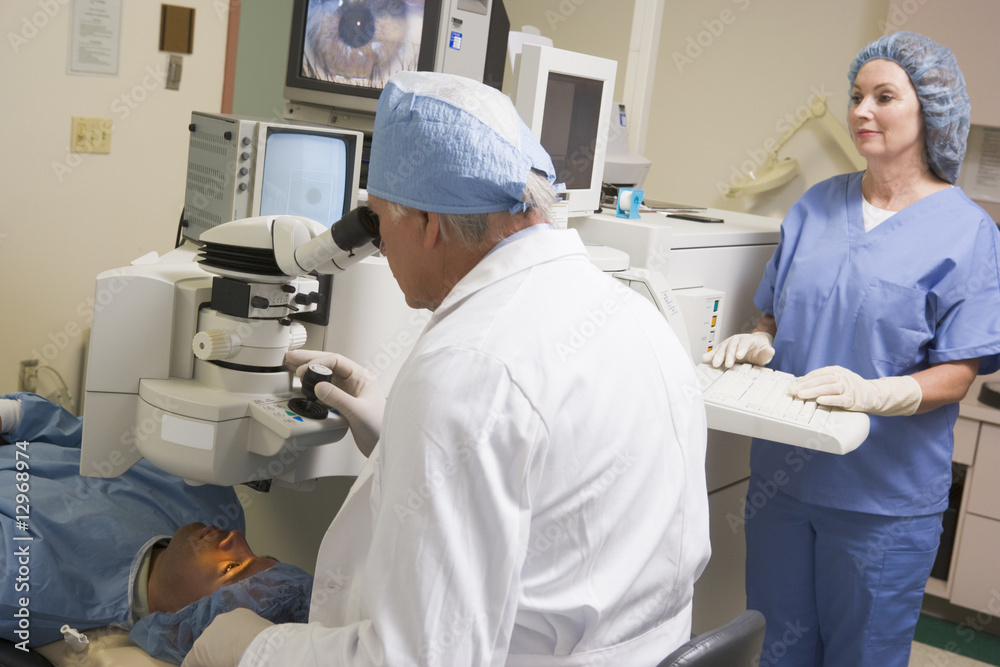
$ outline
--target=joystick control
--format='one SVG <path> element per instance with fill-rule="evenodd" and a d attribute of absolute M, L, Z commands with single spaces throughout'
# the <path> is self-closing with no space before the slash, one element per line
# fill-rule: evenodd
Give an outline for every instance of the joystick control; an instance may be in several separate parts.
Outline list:
<path fill-rule="evenodd" d="M 319 401 L 315 393 L 315 387 L 317 383 L 331 381 L 333 374 L 330 369 L 319 364 L 309 364 L 301 380 L 303 397 L 297 397 L 290 400 L 288 405 L 291 410 L 303 417 L 317 420 L 326 418 L 329 413 L 328 408 Z"/>

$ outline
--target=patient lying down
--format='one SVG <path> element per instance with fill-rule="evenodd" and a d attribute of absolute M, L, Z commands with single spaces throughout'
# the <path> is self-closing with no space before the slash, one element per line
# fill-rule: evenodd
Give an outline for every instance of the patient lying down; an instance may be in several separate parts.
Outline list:
<path fill-rule="evenodd" d="M 141 461 L 117 479 L 83 478 L 79 473 L 82 420 L 33 394 L 13 394 L 0 399 L 0 436 L 7 445 L 0 447 L 0 532 L 5 547 L 0 552 L 0 635 L 22 649 L 32 648 L 61 639 L 63 624 L 79 630 L 108 626 L 129 630 L 129 638 L 155 657 L 179 665 L 194 641 L 216 615 L 242 606 L 273 622 L 305 622 L 313 578 L 298 567 L 255 555 L 245 540 L 243 510 L 231 487 L 192 486 Z"/>

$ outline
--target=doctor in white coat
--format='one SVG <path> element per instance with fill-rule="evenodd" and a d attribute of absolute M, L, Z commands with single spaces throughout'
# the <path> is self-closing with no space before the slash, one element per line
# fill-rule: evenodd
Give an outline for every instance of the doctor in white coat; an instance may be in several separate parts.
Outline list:
<path fill-rule="evenodd" d="M 392 77 L 378 102 L 368 184 L 369 204 L 380 218 L 383 252 L 410 306 L 434 312 L 382 406 L 382 392 L 357 364 L 335 354 L 290 353 L 292 366 L 315 361 L 334 368 L 335 383 L 317 385 L 317 396 L 344 413 L 369 462 L 328 531 L 318 555 L 309 623 L 271 626 L 246 611 L 223 615 L 204 633 L 183 665 L 259 666 L 382 665 L 502 666 L 655 665 L 690 636 L 692 587 L 709 558 L 704 409 L 690 362 L 666 322 L 649 302 L 593 267 L 575 230 L 555 230 L 547 221 L 555 197 L 553 164 L 502 93 L 467 79 L 434 73 L 403 72 Z"/>

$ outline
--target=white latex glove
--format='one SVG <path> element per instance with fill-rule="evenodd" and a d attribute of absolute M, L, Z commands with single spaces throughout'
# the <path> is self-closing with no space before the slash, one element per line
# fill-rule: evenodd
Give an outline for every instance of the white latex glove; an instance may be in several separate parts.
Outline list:
<path fill-rule="evenodd" d="M 724 365 L 728 369 L 738 362 L 744 362 L 762 366 L 767 364 L 774 357 L 773 336 L 764 332 L 754 332 L 747 334 L 737 334 L 724 339 L 715 349 L 704 354 L 702 358 L 703 363 L 708 363 L 717 368 Z"/>
<path fill-rule="evenodd" d="M 798 379 L 790 388 L 791 393 L 801 399 L 815 399 L 818 404 L 876 415 L 889 416 L 907 416 L 915 413 L 922 401 L 922 391 L 918 382 L 911 376 L 897 376 L 868 380 L 845 368 L 838 366 L 831 366 L 815 370 Z"/>
<path fill-rule="evenodd" d="M 182 663 L 182 667 L 236 667 L 249 644 L 265 629 L 274 625 L 248 609 L 240 608 L 217 616 L 197 639 Z"/>
<path fill-rule="evenodd" d="M 295 350 L 287 353 L 285 357 L 286 364 L 301 378 L 309 363 L 317 363 L 332 370 L 334 383 L 324 382 L 317 383 L 314 390 L 318 399 L 326 405 L 340 412 L 347 420 L 356 444 L 365 457 L 369 456 L 379 438 L 386 398 L 375 376 L 368 370 L 344 356 L 334 353 L 303 350 Z"/>

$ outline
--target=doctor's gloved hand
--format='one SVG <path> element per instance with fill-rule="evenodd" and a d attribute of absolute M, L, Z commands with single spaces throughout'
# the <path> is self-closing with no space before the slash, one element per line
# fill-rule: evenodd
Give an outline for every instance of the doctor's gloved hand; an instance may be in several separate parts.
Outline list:
<path fill-rule="evenodd" d="M 735 363 L 744 362 L 762 366 L 770 362 L 775 353 L 772 336 L 764 332 L 759 331 L 747 334 L 737 334 L 724 339 L 715 349 L 704 354 L 702 358 L 703 363 L 708 363 L 717 368 L 721 366 L 731 368 Z"/>
<path fill-rule="evenodd" d="M 246 649 L 259 633 L 273 624 L 248 609 L 240 608 L 216 616 L 195 642 L 182 663 L 182 667 L 236 667 Z"/>
<path fill-rule="evenodd" d="M 301 378 L 309 364 L 315 363 L 329 368 L 333 374 L 332 382 L 318 382 L 314 390 L 319 401 L 341 413 L 348 421 L 354 440 L 362 454 L 368 458 L 379 438 L 386 397 L 375 376 L 368 370 L 344 356 L 334 353 L 303 350 L 295 350 L 287 353 L 285 357 L 286 364 Z"/>
<path fill-rule="evenodd" d="M 897 376 L 868 380 L 847 369 L 836 365 L 815 370 L 798 379 L 790 388 L 791 393 L 801 399 L 814 399 L 821 405 L 837 407 L 852 411 L 884 416 L 907 416 L 915 413 L 922 401 L 922 390 L 917 380 L 910 376 Z"/>

